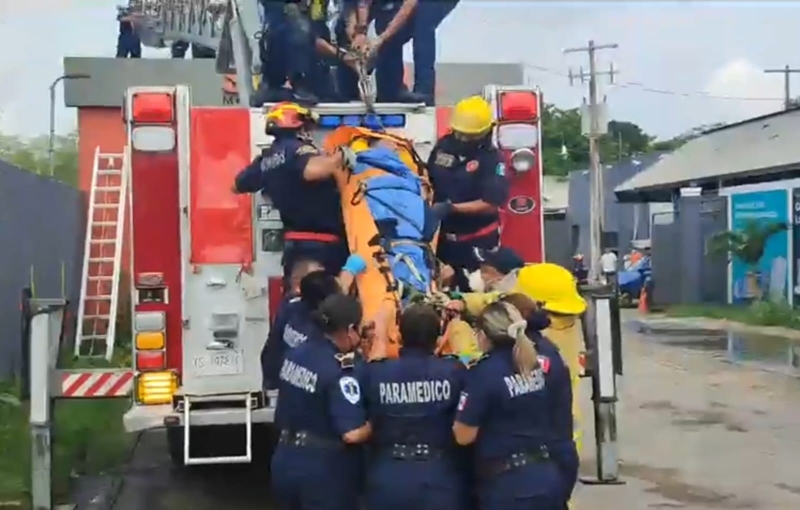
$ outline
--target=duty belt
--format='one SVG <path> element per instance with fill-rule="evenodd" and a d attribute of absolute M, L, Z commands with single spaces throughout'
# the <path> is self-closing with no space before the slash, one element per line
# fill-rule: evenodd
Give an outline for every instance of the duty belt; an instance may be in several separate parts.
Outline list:
<path fill-rule="evenodd" d="M 440 448 L 433 447 L 427 444 L 412 444 L 396 443 L 379 449 L 388 453 L 395 459 L 417 461 L 426 461 L 443 457 L 444 450 Z"/>
<path fill-rule="evenodd" d="M 481 478 L 489 478 L 494 477 L 511 470 L 531 464 L 548 460 L 550 457 L 548 450 L 544 447 L 540 448 L 542 449 L 515 453 L 504 459 L 495 460 L 481 463 L 478 467 L 478 473 Z"/>
<path fill-rule="evenodd" d="M 343 443 L 335 439 L 322 437 L 313 434 L 307 431 L 294 431 L 285 429 L 280 431 L 279 439 L 279 443 L 299 447 L 322 448 L 333 449 L 342 447 Z"/>

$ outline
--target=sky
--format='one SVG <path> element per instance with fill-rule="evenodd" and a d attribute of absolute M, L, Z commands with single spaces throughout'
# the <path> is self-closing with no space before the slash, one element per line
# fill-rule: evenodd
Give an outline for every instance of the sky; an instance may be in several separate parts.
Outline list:
<path fill-rule="evenodd" d="M 763 73 L 764 68 L 800 67 L 800 31 L 796 27 L 800 14 L 800 2 L 627 1 L 615 2 L 590 2 L 517 0 L 507 1 L 463 0 L 439 29 L 437 51 L 440 62 L 524 62 L 528 83 L 540 86 L 547 101 L 563 108 L 579 106 L 586 94 L 586 85 L 569 86 L 568 70 L 587 69 L 588 58 L 585 53 L 563 54 L 564 48 L 585 47 L 590 38 L 598 44 L 618 43 L 618 48 L 598 52 L 598 70 L 607 70 L 611 62 L 620 72 L 613 85 L 601 77 L 601 94 L 606 98 L 611 119 L 633 121 L 651 134 L 665 139 L 705 123 L 732 122 L 782 109 L 783 75 Z M 115 0 L 0 0 L 0 133 L 34 136 L 48 132 L 48 86 L 61 73 L 63 56 L 114 56 L 117 30 Z M 58 87 L 57 132 L 67 132 L 75 128 L 75 112 L 63 107 L 62 87 Z M 145 58 L 169 58 L 168 51 L 145 48 Z M 800 97 L 800 74 L 793 75 L 794 87 Z"/>

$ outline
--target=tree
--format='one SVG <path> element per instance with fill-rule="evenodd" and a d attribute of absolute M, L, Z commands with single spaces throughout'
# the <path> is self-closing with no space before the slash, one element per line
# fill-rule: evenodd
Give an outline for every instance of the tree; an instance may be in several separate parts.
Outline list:
<path fill-rule="evenodd" d="M 4 160 L 23 169 L 45 176 L 49 175 L 48 136 L 40 136 L 29 139 L 24 139 L 19 137 L 0 134 L 0 159 Z M 78 173 L 78 154 L 77 133 L 74 132 L 64 136 L 56 136 L 54 146 L 54 178 L 77 187 Z"/>
<path fill-rule="evenodd" d="M 552 175 L 565 175 L 573 170 L 589 168 L 589 145 L 588 138 L 582 134 L 581 123 L 581 114 L 579 108 L 561 109 L 551 104 L 545 104 L 542 116 L 542 154 L 544 173 Z M 611 120 L 608 125 L 608 133 L 600 138 L 600 153 L 602 162 L 613 162 L 627 158 L 633 155 L 652 151 L 653 137 L 644 132 L 637 124 L 625 121 Z"/>
<path fill-rule="evenodd" d="M 748 295 L 757 299 L 761 298 L 759 282 L 759 265 L 763 257 L 765 248 L 770 238 L 775 235 L 788 229 L 788 224 L 777 222 L 760 222 L 752 220 L 745 223 L 741 229 L 720 232 L 711 237 L 708 244 L 708 252 L 713 255 L 725 254 L 728 258 L 734 257 L 746 265 L 748 269 L 747 278 Z"/>

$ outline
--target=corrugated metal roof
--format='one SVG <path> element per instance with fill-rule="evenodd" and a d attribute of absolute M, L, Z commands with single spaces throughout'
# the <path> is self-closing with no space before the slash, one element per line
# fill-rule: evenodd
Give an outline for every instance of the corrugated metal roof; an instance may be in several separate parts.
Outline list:
<path fill-rule="evenodd" d="M 615 191 L 618 195 L 657 189 L 671 188 L 690 183 L 700 184 L 739 174 L 751 174 L 795 166 L 800 166 L 800 108 L 755 118 L 714 130 L 690 141 L 675 151 L 665 156 L 661 160 L 617 187 Z"/>

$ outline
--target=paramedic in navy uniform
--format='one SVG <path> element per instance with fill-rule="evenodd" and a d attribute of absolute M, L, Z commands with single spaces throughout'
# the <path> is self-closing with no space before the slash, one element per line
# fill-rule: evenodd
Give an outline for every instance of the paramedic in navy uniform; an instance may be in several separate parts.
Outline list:
<path fill-rule="evenodd" d="M 371 361 L 367 366 L 364 395 L 373 429 L 373 437 L 370 444 L 373 455 L 368 470 L 366 501 L 368 510 L 462 510 L 466 489 L 462 473 L 459 469 L 458 449 L 453 440 L 451 429 L 466 369 L 457 357 L 439 357 L 434 354 L 440 331 L 440 317 L 431 306 L 416 304 L 404 309 L 398 326 L 403 342 L 399 359 Z"/>
<path fill-rule="evenodd" d="M 434 209 L 443 219 L 437 254 L 441 261 L 456 270 L 455 282 L 461 291 L 470 291 L 463 271 L 472 272 L 478 269 L 480 262 L 477 257 L 475 248 L 489 250 L 499 246 L 499 209 L 506 202 L 509 190 L 500 153 L 491 143 L 493 119 L 490 105 L 479 96 L 472 96 L 457 103 L 453 110 L 450 133 L 441 138 L 432 150 L 428 163 L 429 174 L 435 195 Z"/>
<path fill-rule="evenodd" d="M 266 133 L 275 137 L 272 145 L 237 175 L 233 188 L 233 193 L 252 193 L 259 192 L 269 197 L 279 212 L 285 229 L 283 258 L 284 284 L 287 289 L 289 273 L 297 259 L 316 259 L 332 274 L 337 274 L 347 259 L 349 252 L 344 236 L 344 228 L 339 193 L 331 175 L 353 156 L 345 148 L 332 155 L 321 154 L 311 141 L 310 132 L 316 124 L 317 116 L 307 109 L 295 103 L 284 102 L 272 106 L 266 115 Z"/>
<path fill-rule="evenodd" d="M 289 352 L 281 367 L 279 375 L 279 397 L 274 421 L 280 431 L 279 442 L 271 461 L 272 484 L 278 508 L 289 510 L 352 510 L 358 507 L 357 501 L 360 478 L 361 450 L 357 445 L 369 440 L 371 431 L 361 394 L 355 351 L 361 341 L 358 331 L 362 316 L 361 306 L 356 299 L 342 294 L 327 297 L 313 314 L 315 322 L 322 332 Z"/>
<path fill-rule="evenodd" d="M 460 397 L 453 433 L 458 444 L 463 445 L 473 444 L 480 505 L 481 510 L 562 510 L 564 506 L 564 481 L 555 462 L 550 459 L 547 447 L 552 432 L 551 403 L 548 392 L 556 389 L 546 387 L 545 375 L 534 344 L 526 335 L 527 322 L 516 308 L 507 303 L 496 302 L 487 306 L 478 318 L 479 343 L 485 354 L 475 362 L 468 371 L 464 390 Z"/>

